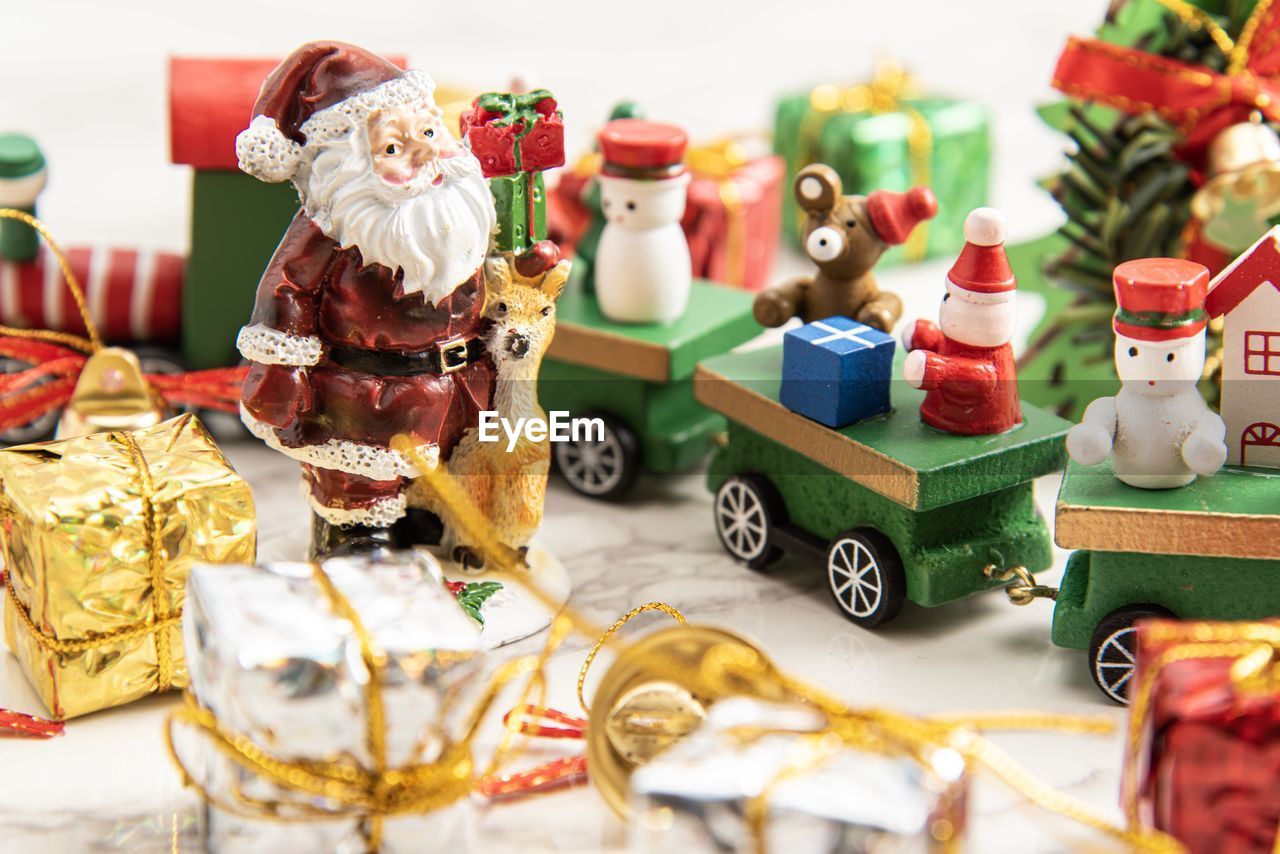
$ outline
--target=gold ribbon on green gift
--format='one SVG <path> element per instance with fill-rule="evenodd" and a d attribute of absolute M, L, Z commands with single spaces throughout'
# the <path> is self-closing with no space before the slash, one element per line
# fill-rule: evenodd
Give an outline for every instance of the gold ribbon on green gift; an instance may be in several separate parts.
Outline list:
<path fill-rule="evenodd" d="M 816 161 L 817 145 L 822 129 L 831 117 L 840 114 L 882 113 L 902 112 L 910 119 L 910 126 L 907 137 L 910 184 L 928 186 L 931 182 L 931 164 L 933 149 L 933 132 L 924 116 L 904 102 L 921 94 L 917 79 L 895 62 L 885 61 L 878 64 L 871 79 L 864 83 L 845 86 L 822 84 L 814 88 L 809 94 L 809 110 L 802 121 L 799 131 L 796 170 Z M 905 257 L 912 262 L 923 260 L 927 251 L 929 221 L 921 222 L 912 232 L 904 247 Z M 803 226 L 804 216 L 801 211 L 798 225 Z"/>

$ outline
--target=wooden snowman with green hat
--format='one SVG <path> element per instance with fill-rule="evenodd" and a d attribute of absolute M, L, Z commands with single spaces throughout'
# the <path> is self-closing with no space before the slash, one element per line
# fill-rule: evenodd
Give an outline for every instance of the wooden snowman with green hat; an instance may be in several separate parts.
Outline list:
<path fill-rule="evenodd" d="M 1226 459 L 1225 425 L 1221 417 L 1207 406 L 1197 389 L 1205 364 L 1206 297 L 1210 273 L 1203 265 L 1183 259 L 1156 258 L 1127 261 L 1114 269 L 1113 284 L 1118 308 L 1112 321 L 1116 335 L 1114 357 L 1122 388 L 1116 396 L 1096 399 L 1086 409 L 1082 422 L 1067 433 L 1067 450 L 1073 461 L 1092 466 L 1111 456 L 1116 477 L 1130 486 L 1151 489 L 1176 488 L 1218 471 Z"/>

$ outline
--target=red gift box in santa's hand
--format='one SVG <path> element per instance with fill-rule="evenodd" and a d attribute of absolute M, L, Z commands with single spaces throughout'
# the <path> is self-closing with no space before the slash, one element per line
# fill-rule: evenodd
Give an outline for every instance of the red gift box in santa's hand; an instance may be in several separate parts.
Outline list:
<path fill-rule="evenodd" d="M 1274 851 L 1280 819 L 1280 671 L 1276 670 L 1276 653 L 1280 648 L 1280 622 L 1213 623 L 1151 619 L 1138 624 L 1137 663 L 1130 692 L 1131 712 L 1122 798 L 1130 823 L 1156 827 L 1177 838 L 1191 854 L 1259 854 Z"/>
<path fill-rule="evenodd" d="M 557 102 L 548 90 L 542 89 L 525 94 L 489 93 L 479 96 L 470 108 L 460 116 L 462 137 L 469 141 L 473 155 L 480 160 L 486 179 L 542 171 L 563 165 L 565 161 L 563 116 L 557 109 Z"/>

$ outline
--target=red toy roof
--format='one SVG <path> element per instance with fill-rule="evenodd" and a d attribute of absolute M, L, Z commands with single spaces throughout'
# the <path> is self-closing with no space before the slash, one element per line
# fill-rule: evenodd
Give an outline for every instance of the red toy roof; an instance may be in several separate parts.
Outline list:
<path fill-rule="evenodd" d="M 278 63 L 279 59 L 239 59 L 171 57 L 169 71 L 170 144 L 172 162 L 209 170 L 236 170 L 235 137 L 251 120 L 253 107 L 263 81 Z M 389 60 L 402 68 L 408 67 L 404 56 L 389 56 Z"/>
<path fill-rule="evenodd" d="M 1280 226 L 1275 226 L 1214 278 L 1204 306 L 1211 317 L 1216 318 L 1227 314 L 1262 284 L 1267 283 L 1280 290 Z"/>

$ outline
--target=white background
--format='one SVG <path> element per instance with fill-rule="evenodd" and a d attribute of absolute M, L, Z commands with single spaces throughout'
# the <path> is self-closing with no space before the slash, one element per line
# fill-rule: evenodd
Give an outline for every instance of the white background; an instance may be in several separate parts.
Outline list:
<path fill-rule="evenodd" d="M 614 102 L 626 96 L 643 101 L 651 116 L 684 124 L 696 139 L 771 126 L 774 97 L 825 81 L 850 82 L 868 74 L 877 58 L 891 57 L 908 65 L 930 89 L 984 101 L 995 110 L 998 147 L 994 202 L 1008 211 L 1013 237 L 1038 235 L 1055 224 L 1056 208 L 1031 183 L 1059 162 L 1062 141 L 1033 115 L 1033 106 L 1054 97 L 1048 85 L 1056 56 L 1068 33 L 1087 33 L 1101 21 L 1105 0 L 844 0 L 769 2 L 758 0 L 582 0 L 567 2 L 497 0 L 336 2 L 96 2 L 92 0 L 6 0 L 0 6 L 0 130 L 22 130 L 37 136 L 51 164 L 51 179 L 41 210 L 63 242 L 104 241 L 179 249 L 186 247 L 188 170 L 168 164 L 165 63 L 170 54 L 278 57 L 311 38 L 337 38 L 386 52 L 402 52 L 439 81 L 502 89 L 513 72 L 556 93 L 565 112 L 571 154 L 583 150 Z"/>
<path fill-rule="evenodd" d="M 144 245 L 183 250 L 187 245 L 189 171 L 168 164 L 165 68 L 169 54 L 279 56 L 312 38 L 339 38 L 385 52 L 403 52 L 440 81 L 502 89 L 513 72 L 556 93 L 566 114 L 571 157 L 588 146 L 591 133 L 619 98 L 639 98 L 652 116 L 684 124 L 695 139 L 770 126 L 775 96 L 824 81 L 847 82 L 866 76 L 879 56 L 904 61 L 932 90 L 982 100 L 994 111 L 996 143 L 994 203 L 1006 212 L 1013 240 L 1043 235 L 1060 221 L 1056 208 L 1032 182 L 1060 163 L 1063 139 L 1041 125 L 1032 108 L 1054 97 L 1048 85 L 1055 58 L 1069 33 L 1088 33 L 1102 18 L 1105 0 L 871 0 L 764 2 L 426 2 L 196 3 L 10 2 L 0 4 L 0 130 L 23 130 L 38 137 L 52 166 L 41 213 L 62 241 Z M 1048 603 L 1013 610 L 997 593 L 930 612 L 909 606 L 897 624 L 878 634 L 854 628 L 835 615 L 818 572 L 791 560 L 770 577 L 744 571 L 724 557 L 711 526 L 709 498 L 697 479 L 643 482 L 632 501 L 603 508 L 552 484 L 543 536 L 574 576 L 574 602 L 604 624 L 635 604 L 658 598 L 758 638 L 781 665 L 862 702 L 878 702 L 917 711 L 1015 707 L 1107 713 L 1087 675 L 1083 653 L 1050 646 Z M 0 850 L 75 850 L 107 840 L 168 850 L 168 830 L 188 831 L 189 803 L 155 738 L 161 718 L 178 700 L 167 697 L 73 721 L 58 743 L 0 743 Z M 618 843 L 621 831 L 586 789 L 487 812 L 479 851 L 594 850 Z M 1035 771 L 1114 814 L 1120 740 L 1020 736 L 1001 740 Z M 263 541 L 302 544 L 306 511 L 292 486 L 292 464 L 260 448 L 245 444 L 229 450 L 264 508 Z M 1078 847 L 1034 810 L 1007 811 L 1011 799 L 984 789 L 975 805 L 972 851 L 1052 851 Z M 945 260 L 914 269 L 887 271 L 881 280 L 903 294 L 910 314 L 934 311 Z M 573 678 L 585 650 L 577 639 L 552 664 L 553 703 L 573 710 Z M 11 658 L 0 659 L 0 705 L 38 712 L 38 704 Z M 1053 482 L 1037 489 L 1042 509 L 1052 514 Z"/>

